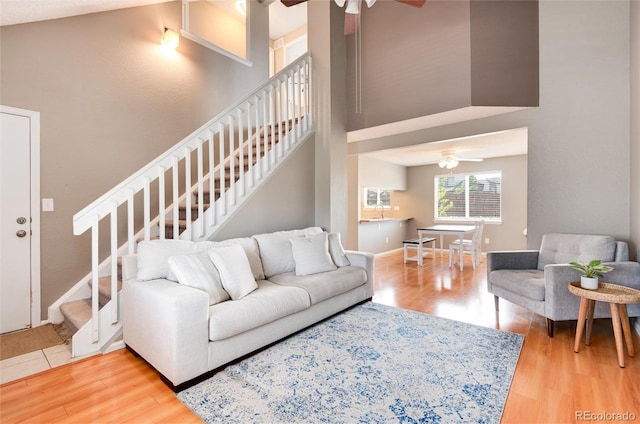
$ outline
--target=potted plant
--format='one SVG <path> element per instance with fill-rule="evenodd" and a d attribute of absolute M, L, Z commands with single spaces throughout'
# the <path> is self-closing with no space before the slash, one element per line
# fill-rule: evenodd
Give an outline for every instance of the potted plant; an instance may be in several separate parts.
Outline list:
<path fill-rule="evenodd" d="M 598 288 L 598 278 L 602 278 L 604 273 L 612 271 L 613 267 L 607 265 L 603 265 L 601 260 L 593 260 L 588 263 L 574 262 L 569 263 L 573 268 L 583 273 L 580 283 L 582 288 L 594 290 Z"/>

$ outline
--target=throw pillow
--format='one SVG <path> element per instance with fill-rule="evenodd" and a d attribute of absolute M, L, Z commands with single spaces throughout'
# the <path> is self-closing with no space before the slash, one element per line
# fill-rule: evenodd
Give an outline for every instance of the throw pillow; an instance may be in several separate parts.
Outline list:
<path fill-rule="evenodd" d="M 337 268 L 332 260 L 328 250 L 328 236 L 325 231 L 319 234 L 303 237 L 293 238 L 289 240 L 292 247 L 292 251 L 295 263 L 295 271 L 296 275 L 300 276 L 313 274 L 335 270 Z"/>
<path fill-rule="evenodd" d="M 177 278 L 180 284 L 192 287 L 206 292 L 209 296 L 209 306 L 231 299 L 229 295 L 224 289 L 222 285 L 219 273 L 206 251 L 192 255 L 187 255 L 173 256 L 168 259 L 169 266 Z"/>
<path fill-rule="evenodd" d="M 293 271 L 295 270 L 295 262 L 292 253 L 292 249 L 289 240 L 295 237 L 301 237 L 318 234 L 322 232 L 321 227 L 311 227 L 300 230 L 291 230 L 255 235 L 253 237 L 258 243 L 261 258 L 265 276 L 269 278 L 275 275 Z"/>
<path fill-rule="evenodd" d="M 137 280 L 142 281 L 165 278 L 172 281 L 179 281 L 169 267 L 168 260 L 171 256 L 192 254 L 204 251 L 211 247 L 211 242 L 195 242 L 184 240 L 172 240 L 155 240 L 143 241 L 138 244 L 137 255 Z"/>
<path fill-rule="evenodd" d="M 341 238 L 340 233 L 329 233 L 328 235 L 329 253 L 334 263 L 339 267 L 350 266 L 351 264 L 345 253 L 344 249 L 341 243 Z"/>
<path fill-rule="evenodd" d="M 235 244 L 230 246 L 214 248 L 208 251 L 209 256 L 218 270 L 220 275 L 223 288 L 228 292 L 232 300 L 239 300 L 259 287 L 253 276 L 247 255 L 240 244 Z"/>

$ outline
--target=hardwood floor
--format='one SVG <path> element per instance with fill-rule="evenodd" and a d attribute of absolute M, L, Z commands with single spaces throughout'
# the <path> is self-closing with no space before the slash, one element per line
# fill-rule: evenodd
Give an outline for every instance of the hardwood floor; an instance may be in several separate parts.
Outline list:
<path fill-rule="evenodd" d="M 424 267 L 420 268 L 414 263 L 402 264 L 402 252 L 377 258 L 374 301 L 480 325 L 525 334 L 525 339 L 503 415 L 502 423 L 567 423 L 589 421 L 623 421 L 625 417 L 610 414 L 626 414 L 626 421 L 640 421 L 640 353 L 633 358 L 626 358 L 626 369 L 618 368 L 614 339 L 610 320 L 595 320 L 591 346 L 583 346 L 578 354 L 572 352 L 576 321 L 557 323 L 555 338 L 547 338 L 545 319 L 503 300 L 498 317 L 494 311 L 493 296 L 486 292 L 485 259 L 479 269 L 472 270 L 469 257 L 465 257 L 465 269 L 448 268 L 448 257 L 426 258 Z M 0 386 L 0 422 L 5 423 L 63 423 L 67 422 L 84 423 L 190 423 L 201 421 L 179 402 L 148 365 L 125 350 L 90 358 Z M 640 352 L 640 336 L 634 331 L 633 339 L 636 352 Z"/>

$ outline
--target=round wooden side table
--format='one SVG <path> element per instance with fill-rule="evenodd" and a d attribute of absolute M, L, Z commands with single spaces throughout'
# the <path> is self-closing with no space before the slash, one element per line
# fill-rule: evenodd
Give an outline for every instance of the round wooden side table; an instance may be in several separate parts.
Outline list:
<path fill-rule="evenodd" d="M 634 349 L 632 340 L 629 320 L 626 305 L 633 303 L 640 303 L 640 291 L 632 288 L 609 283 L 599 283 L 598 289 L 592 290 L 581 288 L 579 282 L 571 282 L 568 286 L 568 290 L 573 294 L 579 296 L 581 299 L 574 346 L 574 352 L 579 352 L 579 347 L 584 329 L 585 318 L 587 318 L 585 344 L 589 346 L 590 342 L 593 319 L 593 313 L 596 301 L 608 302 L 610 307 L 614 334 L 619 366 L 624 368 L 624 360 L 623 337 L 627 348 L 627 352 L 630 357 L 634 357 Z"/>

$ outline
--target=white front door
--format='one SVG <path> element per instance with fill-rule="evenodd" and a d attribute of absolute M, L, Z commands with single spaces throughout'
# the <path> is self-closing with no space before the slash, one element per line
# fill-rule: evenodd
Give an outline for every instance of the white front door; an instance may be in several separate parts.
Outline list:
<path fill-rule="evenodd" d="M 31 327 L 32 323 L 32 223 L 32 206 L 37 210 L 38 205 L 32 205 L 31 167 L 32 133 L 35 127 L 32 119 L 39 119 L 38 114 L 24 114 L 18 109 L 2 107 L 0 115 L 0 263 L 0 332 L 3 333 Z M 39 286 L 37 286 L 38 298 L 39 303 Z M 39 285 L 39 275 L 37 281 Z"/>

